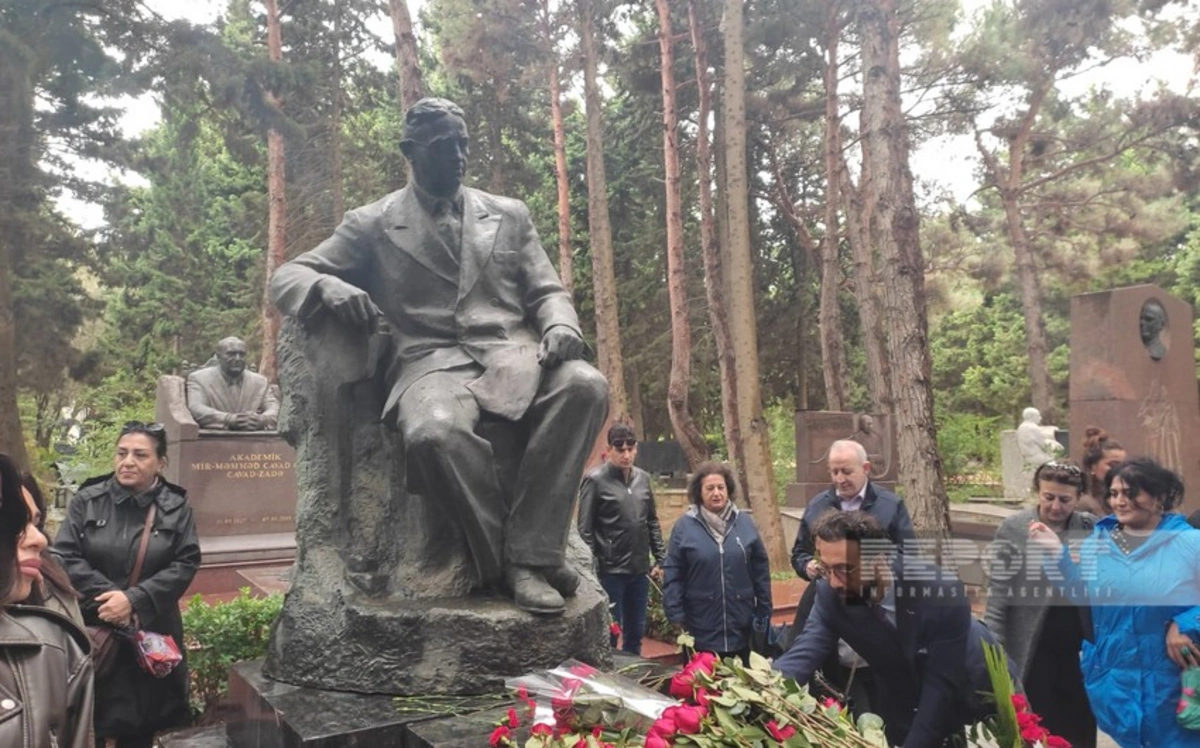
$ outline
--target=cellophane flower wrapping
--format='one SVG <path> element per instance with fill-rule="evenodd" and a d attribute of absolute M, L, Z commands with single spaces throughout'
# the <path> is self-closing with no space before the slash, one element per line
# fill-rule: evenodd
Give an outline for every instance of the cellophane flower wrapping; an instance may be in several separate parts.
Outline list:
<path fill-rule="evenodd" d="M 600 725 L 608 729 L 644 732 L 661 716 L 664 710 L 678 702 L 622 676 L 604 673 L 576 660 L 567 660 L 557 667 L 505 680 L 505 686 L 517 696 L 532 725 L 543 724 L 552 727 L 572 730 Z"/>
<path fill-rule="evenodd" d="M 173 671 L 182 660 L 182 654 L 173 637 L 155 632 L 138 629 L 132 636 L 132 641 L 138 662 L 142 669 L 148 673 L 158 678 L 164 678 Z"/>

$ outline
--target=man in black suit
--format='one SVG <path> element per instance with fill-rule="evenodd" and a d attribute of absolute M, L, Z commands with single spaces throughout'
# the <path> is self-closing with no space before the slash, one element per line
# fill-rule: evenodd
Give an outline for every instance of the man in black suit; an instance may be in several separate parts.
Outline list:
<path fill-rule="evenodd" d="M 988 713 L 989 706 L 979 693 L 991 691 L 982 642 L 995 642 L 989 631 L 971 615 L 969 600 L 961 581 L 916 554 L 896 555 L 887 532 L 876 518 L 862 511 L 829 513 L 815 528 L 816 550 L 828 574 L 818 581 L 814 607 L 801 635 L 773 666 L 789 677 L 806 684 L 834 650 L 839 639 L 845 640 L 869 665 L 873 673 L 872 710 L 884 719 L 889 742 L 907 748 L 933 748 L 944 744 L 965 725 L 976 722 Z"/>

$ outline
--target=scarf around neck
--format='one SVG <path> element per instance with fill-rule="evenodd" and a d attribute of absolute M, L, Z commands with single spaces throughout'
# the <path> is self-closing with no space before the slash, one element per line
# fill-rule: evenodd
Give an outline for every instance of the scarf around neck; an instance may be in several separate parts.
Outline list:
<path fill-rule="evenodd" d="M 699 515 L 709 532 L 720 542 L 725 536 L 736 510 L 733 503 L 729 502 L 719 514 L 711 511 L 703 506 L 699 506 Z"/>

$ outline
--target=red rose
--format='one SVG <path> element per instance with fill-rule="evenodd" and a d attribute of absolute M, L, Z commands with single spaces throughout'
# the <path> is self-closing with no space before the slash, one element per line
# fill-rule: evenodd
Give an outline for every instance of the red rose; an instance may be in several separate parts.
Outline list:
<path fill-rule="evenodd" d="M 1017 712 L 1029 712 L 1029 705 L 1025 696 L 1020 694 L 1014 694 L 1011 698 L 1014 707 Z"/>
<path fill-rule="evenodd" d="M 574 748 L 588 748 L 587 742 L 586 738 L 581 737 L 577 739 L 577 740 L 573 747 Z"/>
<path fill-rule="evenodd" d="M 1070 742 L 1064 738 L 1054 735 L 1049 735 L 1046 739 L 1047 748 L 1073 748 Z"/>
<path fill-rule="evenodd" d="M 515 709 L 509 708 L 507 712 L 507 727 L 514 728 L 518 727 L 519 723 L 517 715 Z"/>
<path fill-rule="evenodd" d="M 596 668 L 583 663 L 579 663 L 570 667 L 569 672 L 574 675 L 583 678 L 589 677 L 597 672 Z"/>
<path fill-rule="evenodd" d="M 823 708 L 828 709 L 832 707 L 833 708 L 840 710 L 841 706 L 839 702 L 832 697 L 826 697 L 822 703 Z"/>
<path fill-rule="evenodd" d="M 698 670 L 702 671 L 708 674 L 712 674 L 718 661 L 717 656 L 710 652 L 698 652 L 692 659 L 685 668 L 685 672 L 694 672 Z"/>
<path fill-rule="evenodd" d="M 685 670 L 684 672 L 678 673 L 672 677 L 669 688 L 670 695 L 676 698 L 683 699 L 689 699 L 693 697 L 694 683 L 694 674 Z"/>
<path fill-rule="evenodd" d="M 718 695 L 702 687 L 697 689 L 696 690 L 694 700 L 699 705 L 708 708 L 711 697 Z"/>
<path fill-rule="evenodd" d="M 675 710 L 672 716 L 676 724 L 679 731 L 684 734 L 694 734 L 700 732 L 703 719 L 706 715 L 707 711 L 704 707 L 696 706 L 679 706 L 669 708 L 669 710 Z"/>
<path fill-rule="evenodd" d="M 1020 732 L 1021 738 L 1028 743 L 1032 744 L 1045 739 L 1049 732 L 1043 728 L 1035 726 L 1022 728 Z"/>
<path fill-rule="evenodd" d="M 796 731 L 794 726 L 789 725 L 781 727 L 775 720 L 769 720 L 766 725 L 767 730 L 776 741 L 783 742 L 795 735 Z"/>
<path fill-rule="evenodd" d="M 553 737 L 554 731 L 552 727 L 544 723 L 534 724 L 531 729 L 531 733 L 533 736 L 544 737 Z"/>
<path fill-rule="evenodd" d="M 614 621 L 610 625 L 610 634 L 614 636 L 620 636 L 622 632 L 620 625 Z"/>
<path fill-rule="evenodd" d="M 671 744 L 666 738 L 653 731 L 646 736 L 644 743 L 644 748 L 670 748 Z"/>
<path fill-rule="evenodd" d="M 489 744 L 492 748 L 496 748 L 507 743 L 511 736 L 509 728 L 501 724 L 495 728 L 489 739 Z"/>
<path fill-rule="evenodd" d="M 1041 717 L 1031 712 L 1021 712 L 1016 715 L 1018 724 L 1021 730 L 1040 727 Z"/>
<path fill-rule="evenodd" d="M 650 734 L 657 734 L 665 738 L 669 738 L 678 732 L 678 727 L 674 719 L 669 713 L 671 708 L 668 708 L 659 719 L 654 722 L 649 730 Z"/>

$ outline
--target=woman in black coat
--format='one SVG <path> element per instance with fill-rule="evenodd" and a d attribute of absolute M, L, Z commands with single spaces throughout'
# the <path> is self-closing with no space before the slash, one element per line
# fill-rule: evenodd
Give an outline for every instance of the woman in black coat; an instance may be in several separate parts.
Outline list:
<path fill-rule="evenodd" d="M 132 626 L 172 636 L 183 652 L 183 633 L 179 602 L 200 565 L 200 548 L 192 514 L 183 489 L 165 481 L 160 474 L 166 463 L 167 439 L 161 425 L 129 422 L 118 439 L 113 473 L 86 481 L 72 500 L 53 547 L 83 599 L 81 606 L 88 625 Z M 112 748 L 150 748 L 155 732 L 188 723 L 190 717 L 186 661 L 162 680 L 140 669 L 131 643 L 122 639 L 111 673 L 97 677 L 95 723 L 98 744 Z M 140 577 L 134 586 L 128 585 L 152 502 L 157 508 Z"/>

